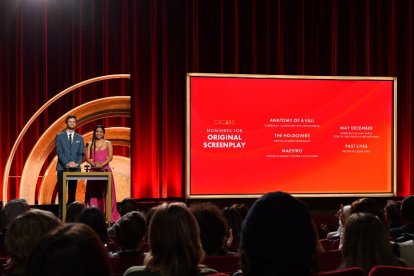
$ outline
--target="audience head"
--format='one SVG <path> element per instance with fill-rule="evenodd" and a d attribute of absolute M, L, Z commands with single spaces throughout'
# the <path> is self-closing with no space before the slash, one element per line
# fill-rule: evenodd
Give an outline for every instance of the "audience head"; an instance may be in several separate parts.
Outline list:
<path fill-rule="evenodd" d="M 207 256 L 225 255 L 225 252 L 223 248 L 227 236 L 228 230 L 227 222 L 225 218 L 218 207 L 211 203 L 201 203 L 192 205 L 190 209 L 197 221 L 200 229 L 200 236 L 203 248 Z"/>
<path fill-rule="evenodd" d="M 137 211 L 132 211 L 121 217 L 114 226 L 115 230 L 115 234 L 117 243 L 120 246 L 122 250 L 131 249 L 137 249 L 142 242 L 143 238 L 145 234 L 145 219 L 142 213 Z"/>
<path fill-rule="evenodd" d="M 231 207 L 235 209 L 240 215 L 243 221 L 247 215 L 247 214 L 249 210 L 250 209 L 246 206 L 248 205 L 242 204 L 233 204 Z"/>
<path fill-rule="evenodd" d="M 7 229 L 12 221 L 18 216 L 30 210 L 30 206 L 27 203 L 25 199 L 13 199 L 9 201 L 8 201 L 1 211 L 0 215 L 1 223 L 1 230 L 3 231 Z"/>
<path fill-rule="evenodd" d="M 133 198 L 124 198 L 120 204 L 120 208 L 119 211 L 121 216 L 123 216 L 128 213 L 134 211 L 139 211 L 138 204 Z"/>
<path fill-rule="evenodd" d="M 401 206 L 401 215 L 406 224 L 413 224 L 414 222 L 414 195 L 411 195 L 403 199 Z"/>
<path fill-rule="evenodd" d="M 47 234 L 33 251 L 25 275 L 32 276 L 50 276 L 54 275 L 69 276 L 88 276 L 92 275 L 111 276 L 111 270 L 109 257 L 99 238 L 93 230 L 87 225 L 78 223 L 74 224 L 67 224 L 56 229 Z"/>
<path fill-rule="evenodd" d="M 312 271 L 313 267 L 315 252 L 315 235 L 312 224 L 310 213 L 307 206 L 301 201 L 284 192 L 272 192 L 266 194 L 256 201 L 248 213 L 242 225 L 241 245 L 240 247 L 243 275 L 310 275 Z"/>
<path fill-rule="evenodd" d="M 96 233 L 104 245 L 107 243 L 109 239 L 107 231 L 106 223 L 105 218 L 103 213 L 99 208 L 95 207 L 89 207 L 82 210 L 82 211 L 79 215 L 76 221 L 87 225 L 93 229 Z"/>
<path fill-rule="evenodd" d="M 399 264 L 392 251 L 387 230 L 382 221 L 377 217 L 369 213 L 354 213 L 349 217 L 345 226 L 342 250 L 343 254 L 343 268 L 356 266 L 361 267 L 367 274 L 373 266 L 378 265 L 399 265 Z"/>
<path fill-rule="evenodd" d="M 83 202 L 75 201 L 71 203 L 67 206 L 66 219 L 66 221 L 64 222 L 69 223 L 74 222 L 78 219 L 77 218 L 82 211 L 84 208 L 85 210 L 85 205 Z"/>
<path fill-rule="evenodd" d="M 228 225 L 232 232 L 233 237 L 233 241 L 235 244 L 236 248 L 233 248 L 238 250 L 238 245 L 240 238 L 241 231 L 241 227 L 243 220 L 243 216 L 237 206 L 235 204 L 229 207 L 225 207 L 222 212 L 227 221 Z"/>
<path fill-rule="evenodd" d="M 396 201 L 392 200 L 388 200 L 386 205 L 384 209 L 384 213 L 388 226 L 392 226 L 396 227 L 401 226 L 402 222 L 401 211 L 401 202 Z"/>
<path fill-rule="evenodd" d="M 199 265 L 204 256 L 201 244 L 198 224 L 189 209 L 182 203 L 173 203 L 169 204 L 165 203 L 157 207 L 153 215 L 149 229 L 149 244 L 151 249 L 144 261 L 147 268 L 162 275 L 196 275 L 199 268 Z"/>
<path fill-rule="evenodd" d="M 23 272 L 29 257 L 34 248 L 39 242 L 43 236 L 53 229 L 61 225 L 60 220 L 50 212 L 36 209 L 33 209 L 19 216 L 11 223 L 5 239 L 6 246 L 9 252 L 11 257 L 9 266 L 14 272 L 18 274 Z"/>
<path fill-rule="evenodd" d="M 351 214 L 360 213 L 369 213 L 373 215 L 378 217 L 383 223 L 384 221 L 384 215 L 382 210 L 380 206 L 374 199 L 370 198 L 360 198 L 362 199 L 355 200 L 351 205 Z"/>

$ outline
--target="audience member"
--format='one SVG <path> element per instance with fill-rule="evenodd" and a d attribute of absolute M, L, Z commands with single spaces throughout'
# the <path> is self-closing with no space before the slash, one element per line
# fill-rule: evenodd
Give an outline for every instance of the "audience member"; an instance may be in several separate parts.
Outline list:
<path fill-rule="evenodd" d="M 381 222 L 385 223 L 384 215 L 383 211 L 380 206 L 374 199 L 370 198 L 360 198 L 362 199 L 355 200 L 351 205 L 351 214 L 360 213 L 368 213 L 373 215 L 379 218 Z"/>
<path fill-rule="evenodd" d="M 341 205 L 341 206 L 337 213 L 336 212 L 336 216 L 338 219 L 338 228 L 336 231 L 330 232 L 327 235 L 327 239 L 337 239 L 341 237 L 342 235 L 344 226 L 346 221 L 350 215 L 351 210 L 351 206 L 349 205 L 344 205 L 346 206 Z"/>
<path fill-rule="evenodd" d="M 69 223 L 76 222 L 77 219 L 80 213 L 85 209 L 85 205 L 83 202 L 75 201 L 71 203 L 67 206 L 66 219 L 66 221 L 64 222 Z"/>
<path fill-rule="evenodd" d="M 228 239 L 228 227 L 227 222 L 225 218 L 218 207 L 211 203 L 200 203 L 196 204 L 193 204 L 190 208 L 193 214 L 196 219 L 200 229 L 200 236 L 203 248 L 207 256 L 222 256 L 231 254 L 235 254 L 225 250 L 224 247 Z"/>
<path fill-rule="evenodd" d="M 145 258 L 144 262 L 144 266 L 136 266 L 129 268 L 123 276 L 144 275 L 176 276 L 183 275 L 204 275 L 216 273 L 216 271 L 208 269 L 200 265 L 204 255 L 201 245 L 199 227 L 194 217 L 188 208 L 182 203 L 173 203 L 169 204 L 165 203 L 157 207 L 150 224 L 149 231 L 149 242 L 151 250 Z"/>
<path fill-rule="evenodd" d="M 246 204 L 234 204 L 233 203 L 232 208 L 236 209 L 241 216 L 242 220 L 243 221 L 246 217 L 248 213 L 249 209 Z"/>
<path fill-rule="evenodd" d="M 361 198 L 352 202 L 350 212 L 351 215 L 357 213 L 368 213 L 373 215 L 379 218 L 381 222 L 385 223 L 384 213 L 378 203 L 374 200 L 370 198 Z M 340 236 L 340 242 L 339 249 L 342 249 L 344 240 L 343 233 Z M 347 221 L 347 217 L 342 215 L 341 216 L 342 225 L 346 225 Z"/>
<path fill-rule="evenodd" d="M 272 192 L 266 194 L 257 200 L 252 207 L 243 223 L 242 228 L 240 250 L 242 271 L 244 276 L 279 275 L 311 275 L 314 269 L 316 252 L 315 243 L 315 233 L 313 229 L 310 213 L 307 206 L 301 201 L 284 192 Z"/>
<path fill-rule="evenodd" d="M 109 240 L 106 224 L 105 218 L 103 213 L 99 208 L 95 207 L 87 207 L 80 213 L 76 221 L 87 225 L 93 229 L 96 233 L 100 239 L 103 244 L 106 244 Z"/>
<path fill-rule="evenodd" d="M 390 233 L 393 238 L 398 242 L 402 242 L 414 239 L 414 195 L 411 195 L 403 199 L 401 206 L 401 215 L 403 222 L 403 226 L 391 229 L 390 228 Z"/>
<path fill-rule="evenodd" d="M 13 199 L 7 202 L 7 203 L 2 209 L 0 213 L 1 229 L 7 229 L 11 222 L 18 216 L 30 210 L 30 207 L 25 199 Z"/>
<path fill-rule="evenodd" d="M 7 233 L 5 242 L 11 257 L 7 267 L 12 270 L 15 275 L 23 275 L 23 273 L 29 257 L 34 248 L 39 242 L 43 236 L 53 229 L 61 225 L 60 220 L 50 212 L 36 209 L 32 209 L 20 215 L 11 223 Z"/>
<path fill-rule="evenodd" d="M 142 250 L 143 238 L 145 234 L 145 219 L 142 213 L 137 211 L 132 211 L 122 216 L 114 225 L 116 241 L 119 246 L 120 246 L 121 250 L 113 254 L 114 257 L 135 256 L 143 256 L 144 254 Z"/>
<path fill-rule="evenodd" d="M 402 266 L 407 265 L 403 261 L 397 258 L 393 254 L 386 227 L 378 217 L 369 213 L 362 213 L 358 212 L 350 216 L 345 226 L 343 245 L 342 249 L 343 255 L 343 262 L 340 268 L 359 267 L 365 272 L 366 276 L 373 266 L 379 265 Z"/>
<path fill-rule="evenodd" d="M 386 205 L 384 209 L 384 215 L 386 223 L 389 229 L 397 228 L 402 226 L 401 209 L 401 202 L 393 200 L 388 200 Z"/>
<path fill-rule="evenodd" d="M 230 251 L 237 252 L 239 251 L 239 247 L 241 231 L 241 227 L 243 220 L 243 216 L 240 212 L 240 211 L 245 209 L 239 209 L 237 205 L 235 204 L 229 207 L 225 207 L 222 211 L 223 214 L 227 221 L 227 222 L 229 229 L 228 239 L 226 245 L 226 249 Z"/>
<path fill-rule="evenodd" d="M 139 211 L 138 204 L 133 198 L 131 198 L 127 197 L 129 198 L 124 198 L 120 204 L 120 208 L 119 209 L 121 216 L 123 216 L 128 213 L 134 211 Z"/>
<path fill-rule="evenodd" d="M 9 201 L 6 204 L 3 208 L 0 213 L 0 248 L 4 248 L 5 235 L 10 224 L 16 217 L 30 210 L 30 206 L 27 203 L 25 199 L 13 199 Z"/>
<path fill-rule="evenodd" d="M 99 238 L 91 228 L 83 224 L 76 223 L 74 224 L 67 224 L 56 229 L 46 235 L 34 250 L 29 261 L 25 276 L 53 276 L 57 275 L 66 276 L 89 276 L 93 275 L 106 276 L 111 276 L 111 269 L 109 257 Z"/>
<path fill-rule="evenodd" d="M 119 208 L 119 212 L 121 216 L 123 216 L 128 213 L 134 211 L 139 211 L 138 204 L 133 198 L 126 197 L 128 198 L 124 198 L 120 204 Z M 116 223 L 109 227 L 108 230 L 108 234 L 111 239 L 114 239 L 115 237 L 115 227 L 114 227 Z"/>

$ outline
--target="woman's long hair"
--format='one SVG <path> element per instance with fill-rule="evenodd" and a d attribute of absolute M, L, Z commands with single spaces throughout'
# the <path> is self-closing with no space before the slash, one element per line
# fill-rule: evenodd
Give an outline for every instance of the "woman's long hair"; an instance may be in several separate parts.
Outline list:
<path fill-rule="evenodd" d="M 400 266 L 404 264 L 395 257 L 392 251 L 387 230 L 378 217 L 368 213 L 356 213 L 350 216 L 345 226 L 344 235 L 344 240 L 342 249 L 343 255 L 343 262 L 340 268 L 344 268 L 357 266 L 362 268 L 367 275 L 373 266 L 380 265 L 393 265 Z"/>
<path fill-rule="evenodd" d="M 145 259 L 144 264 L 149 270 L 159 273 L 163 276 L 190 275 L 194 275 L 198 273 L 199 269 L 199 265 L 204 256 L 201 244 L 198 224 L 189 209 L 182 203 L 173 203 L 169 204 L 165 203 L 157 207 L 152 219 L 149 229 L 149 244 L 151 250 Z"/>

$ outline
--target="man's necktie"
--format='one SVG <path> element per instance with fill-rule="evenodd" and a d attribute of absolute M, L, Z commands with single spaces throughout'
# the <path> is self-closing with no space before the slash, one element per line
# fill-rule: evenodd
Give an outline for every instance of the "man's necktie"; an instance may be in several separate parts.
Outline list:
<path fill-rule="evenodd" d="M 71 146 L 72 144 L 72 134 L 69 134 L 69 142 Z"/>

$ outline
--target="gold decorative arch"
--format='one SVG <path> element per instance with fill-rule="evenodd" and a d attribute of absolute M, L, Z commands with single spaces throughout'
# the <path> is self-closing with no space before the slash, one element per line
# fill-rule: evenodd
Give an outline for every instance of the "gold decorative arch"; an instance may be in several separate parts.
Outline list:
<path fill-rule="evenodd" d="M 118 200 L 130 196 L 130 159 L 125 157 L 114 155 L 111 164 L 112 169 L 116 185 L 116 195 Z M 57 181 L 56 171 L 57 155 L 49 165 L 45 172 L 40 188 L 38 203 L 41 204 L 50 204 L 53 200 L 53 195 Z M 109 128 L 106 128 L 105 138 L 111 141 L 113 145 L 130 146 L 130 128 L 120 127 L 113 127 Z M 82 197 L 84 193 L 84 181 L 78 181 L 76 200 L 82 201 L 84 200 L 78 197 Z M 83 135 L 86 144 L 92 140 L 92 132 Z M 81 165 L 83 171 L 86 162 Z"/>
<path fill-rule="evenodd" d="M 117 79 L 129 79 L 131 74 L 115 74 L 113 75 L 106 75 L 93 78 L 75 84 L 60 92 L 49 100 L 41 107 L 37 111 L 29 120 L 25 125 L 19 134 L 12 148 L 4 169 L 3 178 L 2 188 L 3 192 L 3 204 L 6 204 L 8 200 L 8 186 L 10 170 L 12 163 L 18 147 L 24 136 L 29 128 L 41 113 L 45 110 L 52 104 L 60 98 L 65 95 L 83 86 L 93 83 L 106 80 Z"/>
<path fill-rule="evenodd" d="M 111 97 L 103 98 L 88 102 L 73 109 L 62 116 L 49 127 L 42 135 L 36 143 L 29 155 L 23 169 L 20 187 L 20 198 L 25 198 L 29 204 L 34 204 L 35 200 L 36 184 L 43 165 L 51 153 L 54 149 L 55 145 L 54 139 L 56 134 L 62 131 L 66 128 L 65 119 L 69 114 L 73 114 L 77 116 L 78 120 L 78 127 L 79 127 L 93 121 L 110 116 L 130 116 L 130 96 L 117 96 L 115 97 Z"/>

